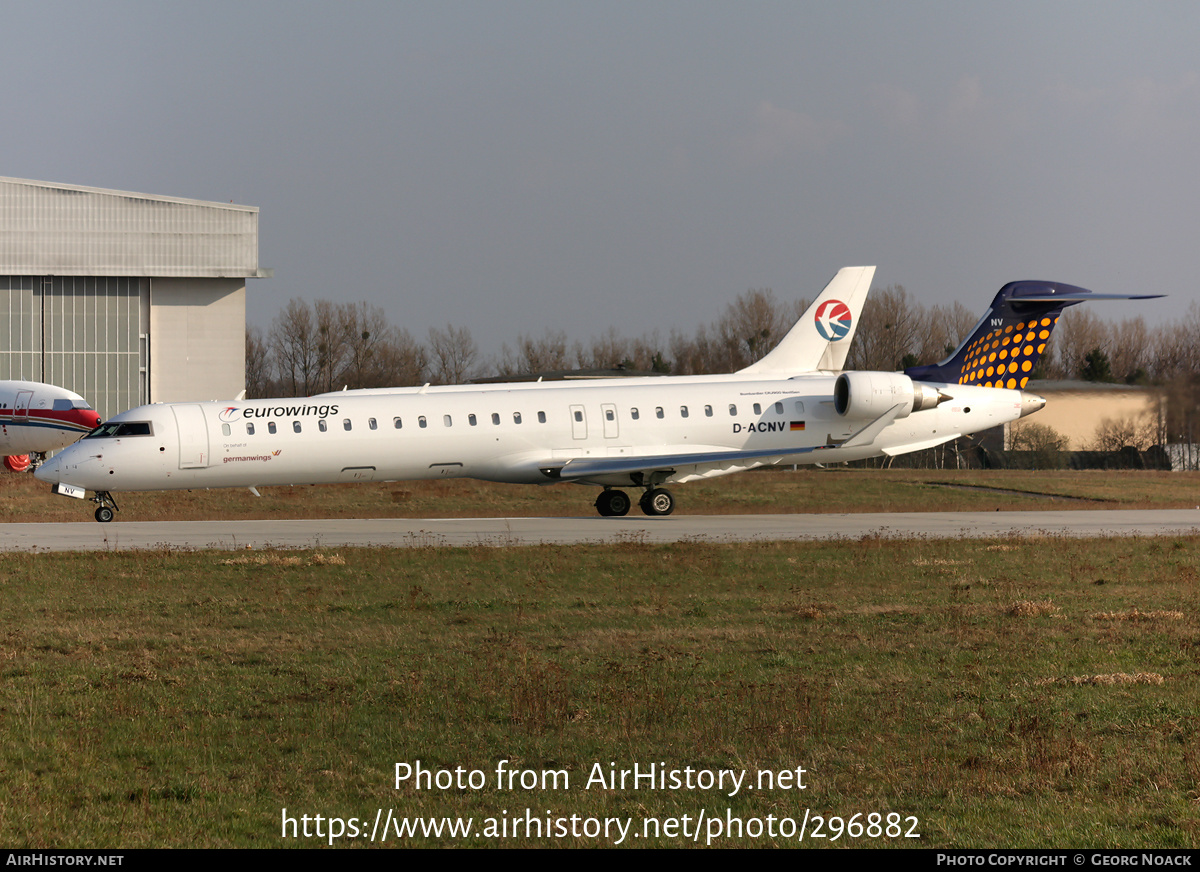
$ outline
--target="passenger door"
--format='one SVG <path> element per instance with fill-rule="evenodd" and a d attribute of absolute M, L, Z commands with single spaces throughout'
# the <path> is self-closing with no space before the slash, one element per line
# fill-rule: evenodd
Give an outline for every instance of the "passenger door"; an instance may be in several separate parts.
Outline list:
<path fill-rule="evenodd" d="M 179 436 L 179 469 L 203 468 L 209 466 L 209 437 L 206 420 L 201 406 L 197 404 L 171 405 L 175 417 Z"/>

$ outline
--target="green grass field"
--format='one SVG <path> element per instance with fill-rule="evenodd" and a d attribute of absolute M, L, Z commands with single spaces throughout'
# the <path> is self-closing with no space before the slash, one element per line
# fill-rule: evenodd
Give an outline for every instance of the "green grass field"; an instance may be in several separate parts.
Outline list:
<path fill-rule="evenodd" d="M 783 830 L 809 812 L 806 837 L 717 837 L 712 845 L 1196 847 L 1200 840 L 1200 633 L 1197 540 L 894 542 L 869 539 L 857 543 L 370 550 L 319 552 L 5 554 L 0 653 L 0 842 L 13 847 L 314 846 L 323 839 L 283 839 L 283 815 L 373 819 L 380 808 L 404 816 L 470 816 L 478 833 L 488 818 L 628 818 L 635 833 L 651 818 L 768 820 Z M 596 763 L 757 772 L 805 769 L 806 790 L 584 789 Z M 489 779 L 482 789 L 395 789 L 395 764 L 420 762 L 428 768 L 478 770 Z M 501 759 L 514 769 L 566 771 L 569 790 L 497 790 L 493 775 Z M 616 838 L 529 838 L 522 829 L 516 837 L 409 838 L 409 845 L 608 845 Z M 626 837 L 624 845 L 704 845 L 713 832 L 699 836 Z M 888 814 L 920 834 L 921 839 L 887 838 Z M 815 840 L 813 815 L 836 817 Z"/>

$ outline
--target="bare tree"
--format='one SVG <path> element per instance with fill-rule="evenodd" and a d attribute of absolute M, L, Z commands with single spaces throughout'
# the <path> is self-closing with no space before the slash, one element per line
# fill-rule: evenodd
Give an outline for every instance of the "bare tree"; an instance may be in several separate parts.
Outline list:
<path fill-rule="evenodd" d="M 246 375 L 245 384 L 247 397 L 260 398 L 273 396 L 275 392 L 273 375 L 274 367 L 270 349 L 260 328 L 253 326 L 246 329 Z"/>
<path fill-rule="evenodd" d="M 1109 356 L 1112 373 L 1117 380 L 1127 383 L 1144 382 L 1148 380 L 1151 350 L 1148 329 L 1142 316 L 1129 319 L 1125 319 L 1110 327 Z"/>
<path fill-rule="evenodd" d="M 429 359 L 426 349 L 404 329 L 392 329 L 386 338 L 375 347 L 373 354 L 375 384 L 362 386 L 409 386 L 425 384 L 429 379 Z"/>
<path fill-rule="evenodd" d="M 615 368 L 627 361 L 632 362 L 631 341 L 619 335 L 615 327 L 609 327 L 607 331 L 599 337 L 594 337 L 586 350 L 582 345 L 576 344 L 575 356 L 580 368 L 605 369 Z"/>
<path fill-rule="evenodd" d="M 1104 419 L 1096 429 L 1092 450 L 1112 452 L 1130 446 L 1142 452 L 1157 442 L 1159 434 L 1157 424 L 1151 415 L 1116 419 Z"/>
<path fill-rule="evenodd" d="M 1066 465 L 1067 455 L 1070 439 L 1050 427 L 1039 423 L 1022 421 L 1013 423 L 1010 427 L 1009 446 L 1010 450 L 1028 452 L 1034 468 L 1044 469 L 1061 468 Z"/>
<path fill-rule="evenodd" d="M 784 336 L 791 325 L 788 312 L 776 300 L 770 288 L 748 290 L 727 306 L 725 313 L 713 326 L 713 331 L 720 339 L 724 360 L 712 362 L 717 372 L 734 372 L 764 357 Z"/>
<path fill-rule="evenodd" d="M 847 369 L 890 371 L 899 370 L 906 355 L 917 353 L 921 344 L 920 337 L 927 319 L 921 306 L 911 301 L 905 289 L 899 285 L 891 285 L 881 291 L 874 291 L 863 307 L 859 326 L 847 360 Z"/>
<path fill-rule="evenodd" d="M 920 335 L 915 354 L 920 364 L 928 364 L 937 363 L 949 357 L 967 337 L 978 321 L 978 316 L 959 301 L 955 301 L 949 306 L 932 306 L 924 317 L 926 328 Z"/>
<path fill-rule="evenodd" d="M 547 328 L 540 338 L 519 334 L 515 350 L 503 343 L 500 365 L 501 374 L 510 376 L 515 375 L 566 370 L 572 368 L 572 362 L 567 351 L 567 339 L 564 331 Z"/>
<path fill-rule="evenodd" d="M 1183 318 L 1159 329 L 1151 342 L 1149 373 L 1157 380 L 1164 382 L 1181 377 L 1194 379 L 1200 376 L 1200 304 L 1193 300 Z"/>
<path fill-rule="evenodd" d="M 478 357 L 478 348 L 467 328 L 456 328 L 448 323 L 445 329 L 429 328 L 429 352 L 432 369 L 431 380 L 439 384 L 462 384 L 470 378 Z"/>
<path fill-rule="evenodd" d="M 705 374 L 731 371 L 722 367 L 725 357 L 718 348 L 719 343 L 710 336 L 707 329 L 701 326 L 691 338 L 677 331 L 672 332 L 669 345 L 672 362 L 672 373 L 683 375 Z"/>
<path fill-rule="evenodd" d="M 412 376 L 412 364 L 417 363 L 417 370 L 425 370 L 425 356 L 422 348 L 415 357 L 411 352 L 414 343 L 410 335 L 389 325 L 384 311 L 380 307 L 361 302 L 338 304 L 335 311 L 336 325 L 331 334 L 337 336 L 336 357 L 338 368 L 331 374 L 334 389 L 340 385 L 354 388 L 379 387 L 422 382 L 398 381 L 402 377 L 395 369 L 403 370 L 405 376 Z M 407 356 L 406 363 L 398 363 Z"/>
<path fill-rule="evenodd" d="M 269 341 L 283 390 L 294 396 L 306 396 L 316 392 L 319 384 L 320 364 L 319 340 L 311 307 L 304 301 L 294 297 L 287 305 L 273 323 Z"/>
<path fill-rule="evenodd" d="M 1107 354 L 1108 338 L 1105 324 L 1089 309 L 1077 307 L 1062 314 L 1047 346 L 1054 351 L 1050 362 L 1052 366 L 1045 367 L 1052 377 L 1072 379 L 1079 378 L 1089 352 L 1099 349 Z"/>
<path fill-rule="evenodd" d="M 314 320 L 317 337 L 317 348 L 320 390 L 328 392 L 344 386 L 341 376 L 345 366 L 353 336 L 355 312 L 355 304 L 340 305 L 327 300 L 318 300 L 314 307 Z"/>

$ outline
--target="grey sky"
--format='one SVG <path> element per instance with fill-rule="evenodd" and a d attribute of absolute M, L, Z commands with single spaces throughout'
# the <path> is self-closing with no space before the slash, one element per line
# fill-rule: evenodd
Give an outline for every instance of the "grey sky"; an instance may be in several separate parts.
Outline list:
<path fill-rule="evenodd" d="M 813 295 L 841 265 L 878 264 L 877 283 L 901 283 L 926 305 L 959 299 L 977 311 L 1004 282 L 1028 277 L 1058 280 L 1105 292 L 1169 292 L 1173 299 L 1156 307 L 1117 303 L 1103 312 L 1120 318 L 1143 310 L 1154 324 L 1181 312 L 1197 296 L 1187 276 L 1196 248 L 1200 142 L 1199 3 L 978 3 L 440 2 L 3 4 L 7 70 L 0 98 L 6 130 L 0 174 L 260 206 L 261 261 L 276 277 L 249 285 L 249 319 L 265 328 L 290 297 L 369 300 L 421 339 L 429 326 L 466 325 L 485 349 L 550 326 L 583 340 L 615 324 L 625 335 L 699 326 L 747 288 L 772 287 L 784 300 Z"/>

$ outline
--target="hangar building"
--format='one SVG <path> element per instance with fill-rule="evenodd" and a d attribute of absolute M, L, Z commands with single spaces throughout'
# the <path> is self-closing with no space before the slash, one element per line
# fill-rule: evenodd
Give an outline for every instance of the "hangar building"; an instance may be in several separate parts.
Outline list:
<path fill-rule="evenodd" d="M 0 177 L 0 377 L 53 383 L 83 395 L 104 418 L 143 403 L 234 398 L 245 386 L 245 279 L 271 275 L 258 264 L 258 208 L 246 206 Z"/>

